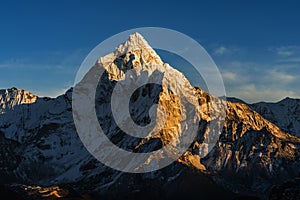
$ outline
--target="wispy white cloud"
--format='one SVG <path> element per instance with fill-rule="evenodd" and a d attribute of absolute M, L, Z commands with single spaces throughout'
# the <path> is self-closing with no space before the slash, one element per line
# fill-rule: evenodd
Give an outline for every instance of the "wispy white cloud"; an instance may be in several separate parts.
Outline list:
<path fill-rule="evenodd" d="M 295 63 L 300 63 L 300 55 L 296 56 L 286 58 L 282 58 L 278 59 L 278 62 L 285 63 L 292 63 L 290 64 Z"/>
<path fill-rule="evenodd" d="M 290 49 L 285 48 L 281 47 L 283 48 L 277 48 L 277 54 L 281 56 L 290 56 L 294 54 L 294 52 Z"/>
<path fill-rule="evenodd" d="M 300 46 L 290 45 L 292 46 L 286 46 L 274 47 L 268 49 L 273 52 L 274 52 L 279 56 L 284 57 L 288 57 L 296 55 L 300 55 Z"/>
<path fill-rule="evenodd" d="M 223 45 L 213 46 L 216 48 L 212 48 L 212 55 L 216 55 L 215 58 L 223 78 L 227 95 L 243 99 L 247 102 L 251 102 L 267 101 L 274 102 L 282 99 L 288 96 L 296 98 L 300 98 L 300 92 L 299 88 L 300 82 L 300 46 L 295 45 L 285 46 L 279 46 L 266 49 L 251 49 L 237 46 Z"/>
<path fill-rule="evenodd" d="M 300 65 L 293 64 L 293 67 L 288 63 L 265 63 L 242 61 L 229 61 L 231 62 L 226 62 L 221 65 L 220 66 L 221 73 L 225 84 L 227 96 L 232 96 L 243 99 L 247 102 L 251 103 L 261 101 L 265 101 L 274 102 L 282 99 L 288 96 L 290 97 L 299 98 L 300 96 L 300 92 L 297 85 L 300 85 L 300 78 L 299 69 Z"/>
<path fill-rule="evenodd" d="M 58 69 L 64 69 L 72 67 L 79 67 L 80 63 L 83 61 L 84 57 L 86 54 L 83 49 L 79 49 L 71 52 L 61 52 L 59 51 L 49 52 L 45 55 L 44 54 L 32 56 L 33 55 L 16 58 L 4 60 L 0 60 L 0 68 L 8 68 L 12 69 L 13 68 L 33 70 L 37 70 Z"/>
<path fill-rule="evenodd" d="M 216 55 L 222 55 L 229 52 L 229 49 L 224 46 L 219 46 L 221 47 L 216 48 L 213 53 Z"/>
<path fill-rule="evenodd" d="M 285 83 L 290 83 L 294 81 L 295 79 L 296 81 L 297 76 L 289 74 L 288 74 L 285 72 L 280 72 L 276 70 L 270 70 L 270 75 L 267 79 L 270 81 L 283 83 L 287 84 Z"/>
<path fill-rule="evenodd" d="M 222 78 L 223 76 L 224 81 L 236 81 L 237 80 L 237 76 L 238 76 L 236 73 L 227 71 L 225 72 L 221 72 Z"/>
<path fill-rule="evenodd" d="M 35 70 L 35 71 L 50 70 L 63 69 L 68 67 L 70 66 L 64 65 L 64 66 L 60 64 L 56 64 L 50 65 L 52 64 L 45 64 L 31 63 L 27 63 L 13 62 L 5 61 L 2 63 L 0 63 L 0 68 L 3 69 L 18 69 Z"/>
<path fill-rule="evenodd" d="M 31 91 L 39 96 L 55 97 L 62 94 L 73 85 L 74 79 L 75 81 L 76 72 L 85 56 L 84 51 L 80 50 L 77 50 L 73 52 L 49 52 L 49 56 L 43 54 L 38 60 L 33 57 L 28 57 L 24 56 L 24 58 L 12 59 L 4 60 L 0 61 L 0 66 L 1 74 L 5 74 L 5 79 L 0 79 L 0 88 L 8 88 L 15 87 Z"/>

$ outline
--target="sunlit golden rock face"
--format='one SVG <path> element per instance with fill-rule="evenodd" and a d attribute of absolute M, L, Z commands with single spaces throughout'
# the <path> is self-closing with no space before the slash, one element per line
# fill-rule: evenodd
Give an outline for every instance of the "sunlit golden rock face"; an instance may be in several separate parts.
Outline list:
<path fill-rule="evenodd" d="M 282 131 L 279 127 L 265 119 L 260 115 L 256 112 L 250 109 L 246 104 L 240 103 L 236 103 L 228 102 L 227 107 L 226 114 L 227 112 L 226 117 L 228 122 L 233 122 L 229 125 L 230 124 L 225 124 L 225 128 L 226 128 L 231 125 L 232 131 L 234 136 L 232 137 L 233 141 L 238 138 L 243 136 L 243 135 L 246 131 L 250 129 L 255 130 L 261 130 L 264 128 L 269 131 L 273 135 L 278 138 L 284 140 L 289 140 L 293 142 L 299 143 L 300 142 L 299 138 L 292 135 L 286 133 Z M 235 135 L 237 131 L 238 124 L 242 125 L 242 129 L 239 135 Z M 225 135 L 228 136 L 228 134 Z"/>
<path fill-rule="evenodd" d="M 2 90 L 0 92 L 0 113 L 5 109 L 11 109 L 16 106 L 19 105 L 26 104 L 30 104 L 36 102 L 37 98 L 37 96 L 33 94 L 28 91 L 24 90 L 20 90 L 16 88 L 10 88 L 12 89 Z"/>
<path fill-rule="evenodd" d="M 178 160 L 178 162 L 183 164 L 184 165 L 189 167 L 194 168 L 197 170 L 201 171 L 205 171 L 206 169 L 206 168 L 200 161 L 200 157 L 199 155 L 195 155 L 188 151 L 182 155 Z"/>
<path fill-rule="evenodd" d="M 160 94 L 159 105 L 161 105 L 164 109 L 166 116 L 166 120 L 163 129 L 159 132 L 159 136 L 157 137 L 161 138 L 163 145 L 167 144 L 171 142 L 175 139 L 176 135 L 179 131 L 180 127 L 180 121 L 182 120 L 181 113 L 181 105 L 179 99 L 172 92 L 167 90 L 167 88 L 163 88 L 163 90 Z"/>
<path fill-rule="evenodd" d="M 159 95 L 159 100 L 158 104 L 163 108 L 165 115 L 165 120 L 158 120 L 157 123 L 164 123 L 160 125 L 163 128 L 157 132 L 151 137 L 146 138 L 140 142 L 138 146 L 135 148 L 137 149 L 148 141 L 152 138 L 157 138 L 161 140 L 162 144 L 162 145 L 166 145 L 176 141 L 180 127 L 180 121 L 182 120 L 181 111 L 181 105 L 179 99 L 170 91 L 166 88 L 163 88 Z"/>
<path fill-rule="evenodd" d="M 24 191 L 26 191 L 29 197 L 35 198 L 52 199 L 57 199 L 65 197 L 69 194 L 69 191 L 67 189 L 61 188 L 58 186 L 54 186 L 46 187 L 36 186 L 24 185 Z"/>

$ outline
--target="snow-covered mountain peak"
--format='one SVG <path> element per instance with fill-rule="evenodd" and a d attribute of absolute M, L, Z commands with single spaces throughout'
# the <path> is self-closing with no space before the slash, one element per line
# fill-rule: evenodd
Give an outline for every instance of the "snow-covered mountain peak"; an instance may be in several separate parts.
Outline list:
<path fill-rule="evenodd" d="M 160 58 L 153 49 L 144 38 L 142 35 L 136 32 L 136 33 L 131 34 L 128 39 L 128 40 L 121 44 L 116 48 L 115 53 L 120 54 L 125 54 L 131 51 L 135 51 L 138 50 L 146 52 L 150 54 L 155 57 L 160 59 Z"/>
<path fill-rule="evenodd" d="M 0 90 L 0 112 L 2 109 L 2 111 L 7 108 L 11 109 L 17 105 L 24 104 L 30 104 L 36 102 L 36 101 L 38 97 L 28 91 L 24 90 L 20 90 L 14 87 L 10 89 Z"/>
<path fill-rule="evenodd" d="M 118 46 L 122 46 L 127 45 L 131 47 L 144 47 L 152 49 L 151 48 L 151 47 L 141 34 L 137 32 L 134 33 L 129 36 L 129 39 L 122 44 Z"/>
<path fill-rule="evenodd" d="M 118 46 L 115 51 L 103 57 L 99 58 L 97 64 L 105 67 L 107 71 L 116 75 L 117 76 L 123 76 L 121 71 L 125 72 L 127 70 L 135 68 L 139 74 L 140 70 L 154 71 L 153 66 L 159 66 L 163 67 L 164 63 L 158 55 L 154 50 L 143 37 L 143 36 L 138 33 L 133 33 L 135 34 L 130 35 L 128 39 L 123 43 Z"/>

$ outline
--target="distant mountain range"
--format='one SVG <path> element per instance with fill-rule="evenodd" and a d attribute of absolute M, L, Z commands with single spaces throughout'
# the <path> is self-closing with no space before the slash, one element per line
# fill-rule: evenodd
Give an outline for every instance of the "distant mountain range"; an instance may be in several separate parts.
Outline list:
<path fill-rule="evenodd" d="M 227 100 L 233 102 L 238 102 L 246 104 L 252 109 L 259 113 L 262 116 L 266 119 L 280 127 L 282 130 L 291 134 L 295 135 L 299 137 L 300 135 L 300 99 L 295 99 L 287 97 L 284 99 L 280 101 L 275 103 L 261 102 L 250 104 L 247 103 L 239 99 L 232 97 L 228 97 Z"/>
<path fill-rule="evenodd" d="M 191 124 L 180 117 L 180 113 L 184 113 L 180 99 L 187 99 L 194 111 L 194 119 L 198 122 L 197 136 L 186 152 L 169 166 L 153 172 L 134 174 L 122 172 L 109 168 L 98 161 L 86 150 L 77 134 L 72 113 L 72 99 L 73 89 L 69 89 L 66 93 L 56 98 L 41 98 L 27 91 L 15 88 L 0 90 L 0 178 L 0 194 L 8 194 L 24 199 L 50 199 L 62 197 L 66 199 L 149 199 L 153 198 L 162 199 L 187 198 L 191 199 L 208 198 L 238 199 L 247 198 L 276 198 L 286 186 L 285 182 L 296 179 L 300 172 L 300 100 L 287 98 L 277 103 L 265 103 L 247 104 L 235 98 L 221 99 L 209 94 L 200 88 L 191 86 L 183 74 L 162 61 L 141 35 L 136 32 L 112 53 L 99 59 L 79 84 L 90 81 L 87 77 L 92 74 L 98 74 L 100 69 L 105 71 L 98 84 L 95 99 L 97 116 L 101 126 L 109 139 L 120 148 L 135 152 L 151 152 L 167 144 L 178 145 L 186 127 Z M 157 103 L 164 108 L 167 117 L 163 129 L 145 139 L 132 137 L 124 133 L 115 123 L 111 110 L 110 97 L 115 86 L 119 81 L 139 81 L 145 78 L 150 78 L 156 73 L 161 74 L 162 86 L 146 85 L 137 89 L 130 100 L 131 116 L 137 124 L 145 125 L 149 123 L 148 110 L 153 103 Z M 203 143 L 212 131 L 220 131 L 220 136 L 211 151 Z M 177 97 L 170 89 L 174 89 L 174 82 L 181 91 Z M 226 112 L 224 124 L 216 123 L 222 116 L 222 109 Z M 131 77 L 124 74 L 129 70 L 133 70 Z M 148 158 L 147 162 L 154 163 L 156 158 Z M 201 153 L 210 151 L 207 155 L 201 159 Z M 291 195 L 300 191 L 295 188 Z M 209 126 L 215 123 L 215 130 Z M 114 157 L 113 152 L 109 156 Z"/>

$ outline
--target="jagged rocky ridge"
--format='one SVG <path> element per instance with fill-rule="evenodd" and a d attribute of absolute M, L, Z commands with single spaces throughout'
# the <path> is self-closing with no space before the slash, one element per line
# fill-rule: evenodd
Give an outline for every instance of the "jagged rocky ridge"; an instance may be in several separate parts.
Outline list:
<path fill-rule="evenodd" d="M 257 112 L 266 119 L 271 122 L 275 124 L 279 127 L 284 131 L 297 136 L 299 137 L 300 131 L 300 100 L 287 97 L 284 99 L 280 101 L 273 103 L 265 102 L 261 102 L 250 104 L 247 103 L 237 98 L 229 97 L 226 99 L 232 102 L 237 102 L 247 104 L 249 107 Z"/>
<path fill-rule="evenodd" d="M 110 140 L 120 147 L 130 151 L 143 152 L 153 151 L 168 143 L 177 142 L 181 132 L 177 124 L 184 123 L 180 117 L 182 110 L 180 100 L 169 90 L 165 86 L 175 81 L 178 87 L 184 90 L 187 97 L 195 108 L 194 119 L 199 121 L 197 136 L 189 149 L 173 164 L 163 169 L 153 172 L 134 175 L 120 172 L 104 166 L 90 155 L 82 144 L 77 135 L 72 116 L 72 88 L 58 98 L 40 98 L 27 91 L 15 89 L 1 90 L 0 95 L 0 168 L 1 184 L 14 184 L 39 185 L 46 186 L 67 184 L 78 192 L 89 192 L 104 196 L 112 192 L 125 194 L 134 191 L 146 191 L 152 194 L 156 192 L 159 197 L 164 190 L 171 191 L 172 185 L 179 185 L 191 178 L 185 174 L 210 174 L 216 183 L 215 187 L 220 189 L 218 185 L 225 187 L 231 191 L 242 194 L 253 193 L 257 195 L 265 195 L 274 184 L 279 184 L 298 175 L 300 167 L 299 154 L 300 139 L 283 131 L 273 123 L 267 120 L 247 105 L 242 103 L 227 102 L 211 95 L 199 88 L 192 87 L 186 78 L 181 73 L 162 61 L 155 52 L 139 34 L 132 34 L 127 42 L 118 47 L 116 51 L 100 59 L 88 73 L 97 74 L 99 68 L 104 68 L 105 72 L 97 88 L 96 99 L 96 108 L 98 119 Z M 147 85 L 136 90 L 131 98 L 132 117 L 135 122 L 142 125 L 149 123 L 149 115 L 141 108 L 148 109 L 153 103 L 157 103 L 164 107 L 168 117 L 164 129 L 156 134 L 146 139 L 131 138 L 119 129 L 113 119 L 109 109 L 110 95 L 116 83 L 121 80 L 126 80 L 125 71 L 134 68 L 136 78 L 157 73 L 161 74 L 163 86 Z M 220 124 L 221 135 L 217 143 L 209 154 L 201 160 L 199 154 L 204 151 L 209 151 L 202 143 L 205 137 L 210 130 L 208 126 L 222 116 L 222 110 L 226 111 L 224 127 Z"/>
<path fill-rule="evenodd" d="M 290 133 L 299 137 L 300 135 L 300 100 L 298 99 L 287 98 L 289 97 L 286 98 L 276 103 L 269 103 L 263 102 L 252 104 L 249 105 L 250 108 L 256 111 L 269 121 L 277 125 L 284 131 Z"/>

